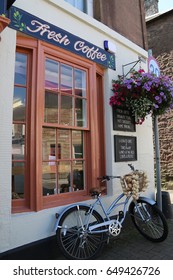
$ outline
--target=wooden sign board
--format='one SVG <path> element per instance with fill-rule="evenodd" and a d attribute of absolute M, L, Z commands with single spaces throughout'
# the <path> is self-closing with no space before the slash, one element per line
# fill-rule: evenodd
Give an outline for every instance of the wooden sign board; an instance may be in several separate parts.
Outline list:
<path fill-rule="evenodd" d="M 124 131 L 135 132 L 136 130 L 135 122 L 135 118 L 132 116 L 131 111 L 126 108 L 122 108 L 113 106 L 113 129 L 119 131 Z"/>
<path fill-rule="evenodd" d="M 137 159 L 137 138 L 135 137 L 130 136 L 114 135 L 114 144 L 115 158 L 115 162 L 133 161 L 136 161 Z"/>

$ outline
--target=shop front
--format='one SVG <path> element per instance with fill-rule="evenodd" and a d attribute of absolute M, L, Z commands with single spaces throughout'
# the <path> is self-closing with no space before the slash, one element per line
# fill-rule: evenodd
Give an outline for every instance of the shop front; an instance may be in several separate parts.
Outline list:
<path fill-rule="evenodd" d="M 113 194 L 121 192 L 121 187 L 116 181 L 107 185 L 98 183 L 97 178 L 107 173 L 122 175 L 128 171 L 128 163 L 134 162 L 135 167 L 147 170 L 151 185 L 147 194 L 153 197 L 153 160 L 152 137 L 152 125 L 150 116 L 141 127 L 135 125 L 128 111 L 124 110 L 116 111 L 110 107 L 109 100 L 111 93 L 112 80 L 122 73 L 122 65 L 139 58 L 139 54 L 147 59 L 147 53 L 142 49 L 102 24 L 74 9 L 68 10 L 68 4 L 63 1 L 46 1 L 38 0 L 28 4 L 18 0 L 5 12 L 10 21 L 9 25 L 1 32 L 0 53 L 0 67 L 1 75 L 0 98 L 1 133 L 0 140 L 1 163 L 0 188 L 3 202 L 0 207 L 2 236 L 0 252 L 6 252 L 10 250 L 54 235 L 53 228 L 57 209 L 76 202 L 90 200 L 89 191 L 91 187 L 96 186 L 102 189 L 105 200 L 110 201 Z M 110 52 L 104 48 L 104 44 L 107 40 L 116 45 L 117 53 Z M 143 61 L 143 68 L 147 67 Z"/>

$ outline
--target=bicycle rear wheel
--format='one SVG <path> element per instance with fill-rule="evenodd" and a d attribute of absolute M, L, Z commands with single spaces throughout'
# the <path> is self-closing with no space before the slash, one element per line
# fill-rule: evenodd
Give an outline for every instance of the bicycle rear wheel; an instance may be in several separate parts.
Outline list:
<path fill-rule="evenodd" d="M 67 258 L 72 259 L 93 259 L 97 257 L 100 253 L 104 245 L 104 232 L 92 234 L 88 232 L 87 225 L 89 218 L 89 225 L 97 224 L 103 222 L 103 220 L 99 213 L 94 210 L 91 215 L 90 211 L 90 207 L 82 205 L 78 205 L 71 208 L 66 211 L 61 217 L 57 231 L 57 239 L 59 247 L 62 252 Z M 98 230 L 102 228 L 98 228 Z"/>
<path fill-rule="evenodd" d="M 147 239 L 153 242 L 160 242 L 164 241 L 167 237 L 168 233 L 168 227 L 167 222 L 163 214 L 160 210 L 156 205 L 152 205 L 149 203 L 140 199 L 136 202 L 137 203 L 132 202 L 129 208 L 129 210 L 133 222 L 138 231 Z"/>

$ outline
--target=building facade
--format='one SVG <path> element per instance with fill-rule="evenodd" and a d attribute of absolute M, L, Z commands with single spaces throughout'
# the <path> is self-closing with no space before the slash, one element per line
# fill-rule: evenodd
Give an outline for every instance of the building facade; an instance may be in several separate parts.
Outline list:
<path fill-rule="evenodd" d="M 136 71 L 140 67 L 147 70 L 147 53 L 142 42 L 142 47 L 80 10 L 86 6 L 73 7 L 71 1 L 55 0 L 33 0 L 29 1 L 17 0 L 15 1 L 1 1 L 1 13 L 10 18 L 10 24 L 1 32 L 0 51 L 0 144 L 0 191 L 1 195 L 0 212 L 0 234 L 1 238 L 0 253 L 4 253 L 27 244 L 50 237 L 54 235 L 53 229 L 55 221 L 55 213 L 68 204 L 90 200 L 89 191 L 91 187 L 98 186 L 103 190 L 105 203 L 112 201 L 112 196 L 121 192 L 120 182 L 110 182 L 106 185 L 99 185 L 97 177 L 107 174 L 123 175 L 129 172 L 128 163 L 133 163 L 137 169 L 146 170 L 151 184 L 146 195 L 154 198 L 154 175 L 152 123 L 151 118 L 147 118 L 144 124 L 131 129 L 113 126 L 117 119 L 113 119 L 113 113 L 108 101 L 112 93 L 112 80 L 129 71 L 131 67 L 130 62 L 139 61 L 140 56 L 143 60 L 136 64 Z M 119 150 L 115 149 L 119 135 L 125 144 L 119 145 Z M 135 147 L 131 146 L 129 140 L 135 139 Z M 108 51 L 107 43 L 115 48 Z M 7 11 L 7 3 L 10 7 Z M 119 153 L 117 158 L 115 151 Z M 0 20 L 3 22 L 4 15 Z"/>

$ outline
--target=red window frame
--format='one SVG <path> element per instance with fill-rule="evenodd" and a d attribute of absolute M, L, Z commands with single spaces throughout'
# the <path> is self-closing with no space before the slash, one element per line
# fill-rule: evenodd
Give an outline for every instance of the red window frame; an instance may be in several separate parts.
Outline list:
<path fill-rule="evenodd" d="M 28 38 L 22 36 L 17 38 L 17 51 L 21 51 L 29 54 L 28 75 L 28 91 L 30 92 L 28 101 L 27 116 L 27 152 L 26 193 L 26 199 L 22 200 L 14 199 L 12 201 L 12 209 L 13 213 L 27 211 L 37 211 L 44 209 L 85 200 L 89 199 L 89 188 L 98 185 L 97 177 L 105 174 L 105 153 L 104 130 L 104 109 L 103 86 L 103 77 L 104 71 L 94 63 L 90 61 L 75 55 L 57 47 L 51 46 L 47 43 Z M 85 148 L 86 174 L 85 179 L 86 185 L 86 189 L 78 192 L 66 193 L 44 197 L 42 193 L 42 129 L 45 125 L 44 120 L 44 64 L 44 60 L 45 56 L 55 58 L 62 62 L 77 68 L 85 69 L 88 75 L 87 84 L 89 94 L 88 95 L 87 127 L 83 128 L 84 134 Z M 51 124 L 52 128 L 56 125 Z M 81 130 L 80 126 L 79 128 L 74 128 Z M 100 164 L 100 158 L 102 161 Z"/>

